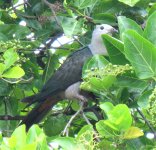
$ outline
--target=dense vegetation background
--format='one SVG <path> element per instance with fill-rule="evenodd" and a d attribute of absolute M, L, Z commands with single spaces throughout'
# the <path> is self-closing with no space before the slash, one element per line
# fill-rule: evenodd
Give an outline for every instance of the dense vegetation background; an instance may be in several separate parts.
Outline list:
<path fill-rule="evenodd" d="M 27 149 L 32 150 L 39 149 L 44 150 L 48 149 L 83 150 L 90 150 L 97 149 L 101 150 L 118 149 L 136 150 L 145 149 L 156 150 L 156 145 L 155 141 L 156 135 L 156 90 L 155 86 L 156 82 L 156 0 L 62 0 L 24 0 L 17 4 L 18 0 L 0 0 L 0 129 L 1 133 L 0 138 L 0 149 L 5 150 L 23 150 Z M 114 38 L 104 34 L 102 37 L 108 51 L 108 55 L 106 58 L 102 56 L 96 56 L 86 63 L 83 69 L 83 82 L 81 86 L 82 89 L 93 92 L 99 98 L 95 101 L 89 101 L 87 106 L 84 107 L 76 101 L 62 101 L 55 106 L 44 120 L 38 125 L 34 125 L 26 134 L 25 125 L 18 127 L 20 121 L 34 106 L 25 109 L 26 104 L 21 103 L 20 99 L 38 92 L 44 84 L 70 53 L 86 45 L 90 42 L 91 34 L 95 24 L 102 24 L 110 24 L 120 31 Z M 63 34 L 70 38 L 74 41 L 62 45 L 62 41 L 58 41 Z M 52 44 L 55 40 L 61 46 L 56 46 Z"/>

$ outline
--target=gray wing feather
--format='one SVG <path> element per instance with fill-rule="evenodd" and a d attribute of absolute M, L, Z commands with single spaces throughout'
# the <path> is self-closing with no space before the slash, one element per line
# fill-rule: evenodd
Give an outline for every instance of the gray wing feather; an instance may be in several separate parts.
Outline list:
<path fill-rule="evenodd" d="M 92 57 L 92 54 L 89 48 L 90 47 L 85 47 L 71 54 L 64 62 L 61 66 L 54 74 L 46 83 L 43 87 L 41 91 L 37 96 L 35 99 L 39 100 L 49 97 L 47 96 L 52 96 L 60 92 L 65 90 L 66 88 L 75 83 L 81 80 L 82 70 L 83 65 L 85 61 Z"/>

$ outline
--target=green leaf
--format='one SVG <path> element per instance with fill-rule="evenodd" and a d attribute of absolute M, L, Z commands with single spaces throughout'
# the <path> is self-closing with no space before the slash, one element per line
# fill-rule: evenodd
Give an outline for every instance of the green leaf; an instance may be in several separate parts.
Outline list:
<path fill-rule="evenodd" d="M 14 38 L 19 39 L 23 39 L 27 37 L 25 36 L 31 33 L 28 27 L 23 26 L 14 24 L 1 24 L 0 27 L 0 33 L 3 33 L 5 35 L 10 39 L 12 39 L 14 35 Z"/>
<path fill-rule="evenodd" d="M 140 0 L 136 5 L 136 7 L 140 7 L 142 10 L 146 11 L 146 7 L 148 10 L 149 6 L 148 8 L 150 2 L 152 1 L 150 0 Z"/>
<path fill-rule="evenodd" d="M 7 41 L 8 39 L 6 35 L 2 33 L 0 33 L 0 41 Z"/>
<path fill-rule="evenodd" d="M 62 22 L 61 20 L 62 27 L 64 31 L 65 35 L 69 36 L 76 35 L 82 33 L 82 29 L 83 21 L 81 20 L 77 21 L 77 20 L 73 18 L 63 17 Z"/>
<path fill-rule="evenodd" d="M 79 131 L 77 136 L 76 139 L 80 141 L 81 141 L 84 137 L 86 142 L 91 142 L 89 141 L 93 140 L 93 138 L 94 130 L 92 125 L 84 125 L 86 126 L 82 127 L 80 131 Z"/>
<path fill-rule="evenodd" d="M 22 148 L 18 150 L 36 150 L 37 148 L 37 142 L 33 142 L 35 143 L 24 145 L 21 147 Z"/>
<path fill-rule="evenodd" d="M 132 122 L 132 119 L 130 111 L 128 107 L 124 104 L 118 104 L 118 105 L 114 107 L 114 109 L 107 114 L 108 118 L 108 120 L 112 122 L 114 124 L 115 124 L 119 131 L 123 131 L 127 129 L 131 126 Z"/>
<path fill-rule="evenodd" d="M 141 35 L 143 34 L 143 30 L 141 28 L 136 22 L 131 19 L 127 18 L 123 16 L 119 16 L 118 19 L 118 24 L 120 33 L 120 37 L 123 41 L 123 37 L 122 37 L 124 32 L 130 29 L 134 30 Z"/>
<path fill-rule="evenodd" d="M 149 102 L 149 98 L 152 93 L 153 90 L 148 90 L 150 91 L 146 91 L 143 93 L 142 94 L 139 98 L 137 102 L 137 104 L 138 104 L 140 108 L 146 108 L 144 109 L 148 108 Z"/>
<path fill-rule="evenodd" d="M 132 139 L 137 138 L 144 135 L 143 131 L 137 127 L 131 127 L 124 133 L 123 138 L 124 139 Z"/>
<path fill-rule="evenodd" d="M 132 7 L 135 6 L 136 3 L 140 1 L 141 0 L 117 0 L 123 3 Z"/>
<path fill-rule="evenodd" d="M 33 125 L 28 131 L 26 140 L 28 144 L 32 143 L 38 140 L 38 139 L 41 133 L 42 135 L 43 131 L 36 125 Z"/>
<path fill-rule="evenodd" d="M 97 123 L 96 124 L 96 128 L 98 132 L 102 137 L 107 137 L 105 138 L 111 137 L 115 137 L 113 136 L 119 135 L 118 128 L 117 130 L 116 126 L 111 123 L 110 127 L 109 124 L 108 126 L 106 122 L 110 120 L 105 120 L 107 121 L 103 120 L 101 120 Z"/>
<path fill-rule="evenodd" d="M 39 148 L 37 149 L 42 149 L 47 150 L 48 148 L 48 147 L 45 134 L 43 133 L 42 129 L 40 129 L 37 125 L 33 125 L 29 130 L 27 134 L 27 143 L 26 147 L 29 146 L 27 147 L 32 146 L 32 147 L 35 146 L 33 147 L 37 146 Z"/>
<path fill-rule="evenodd" d="M 67 122 L 67 120 L 65 116 L 64 115 L 60 115 L 56 117 L 52 116 L 54 117 L 48 117 L 48 119 L 44 122 L 43 126 L 44 132 L 47 134 L 45 135 L 51 136 L 55 136 L 60 134 L 63 130 L 64 129 Z"/>
<path fill-rule="evenodd" d="M 63 3 L 63 5 L 65 9 L 68 13 L 70 16 L 74 16 L 74 15 L 73 11 L 69 8 L 68 9 L 68 5 L 67 0 L 64 0 Z"/>
<path fill-rule="evenodd" d="M 6 68 L 7 69 L 15 63 L 19 58 L 18 54 L 12 49 L 8 49 L 8 50 L 4 52 L 3 56 L 5 60 L 4 61 Z"/>
<path fill-rule="evenodd" d="M 70 137 L 60 137 L 58 138 L 54 139 L 56 140 L 51 141 L 51 143 L 49 143 L 53 146 L 51 147 L 55 147 L 55 145 L 57 145 L 61 146 L 62 149 L 63 147 L 63 150 L 79 150 L 77 149 L 85 150 L 82 146 L 82 145 L 77 143 L 75 139 Z"/>
<path fill-rule="evenodd" d="M 74 5 L 80 9 L 83 9 L 87 7 L 90 7 L 94 4 L 95 0 L 76 0 L 74 3 Z"/>
<path fill-rule="evenodd" d="M 6 67 L 5 64 L 1 63 L 0 64 L 0 77 L 2 75 Z"/>
<path fill-rule="evenodd" d="M 80 105 L 79 102 L 74 100 L 75 101 L 72 101 L 71 107 L 74 111 L 78 111 L 80 109 Z"/>
<path fill-rule="evenodd" d="M 116 22 L 116 18 L 113 14 L 107 13 L 96 13 L 98 14 L 93 14 L 93 18 L 95 23 L 106 24 L 113 25 L 111 26 L 118 24 Z"/>
<path fill-rule="evenodd" d="M 9 86 L 9 84 L 1 79 L 0 82 L 0 96 L 7 96 L 11 89 Z"/>
<path fill-rule="evenodd" d="M 151 15 L 150 16 L 147 21 L 146 24 L 146 26 L 144 32 L 144 37 L 146 38 L 156 46 L 156 27 L 153 25 L 156 24 L 156 12 L 155 12 Z"/>
<path fill-rule="evenodd" d="M 9 141 L 11 145 L 10 146 L 13 144 L 18 150 L 18 148 L 21 149 L 19 148 L 24 147 L 22 146 L 26 144 L 26 129 L 25 125 L 22 125 L 17 128 L 15 130 L 11 136 L 11 137 L 10 141 Z M 14 143 L 15 142 L 17 143 Z"/>
<path fill-rule="evenodd" d="M 3 74 L 2 77 L 9 78 L 20 78 L 25 75 L 25 74 L 24 70 L 20 67 L 18 66 L 16 66 L 11 68 Z"/>
<path fill-rule="evenodd" d="M 121 41 L 107 34 L 103 34 L 102 36 L 103 40 L 107 40 L 108 41 L 116 48 L 122 53 L 124 53 L 124 43 Z M 109 51 L 108 50 L 108 52 L 109 52 Z"/>
<path fill-rule="evenodd" d="M 109 57 L 111 61 L 111 63 L 116 64 L 123 65 L 129 63 L 127 59 L 125 57 L 123 53 L 124 53 L 124 44 L 120 41 L 106 34 L 104 35 L 102 35 L 102 37 L 104 41 L 105 45 L 107 49 L 107 51 L 109 55 Z"/>
<path fill-rule="evenodd" d="M 113 104 L 109 102 L 105 102 L 105 103 L 100 104 L 100 108 L 106 112 L 107 115 L 113 108 L 114 110 L 114 108 Z"/>
<path fill-rule="evenodd" d="M 124 8 L 125 10 L 125 4 L 124 6 L 121 2 L 120 4 L 117 0 L 101 0 L 100 2 L 99 0 L 96 6 L 95 8 L 94 6 L 93 15 L 96 15 L 100 13 L 115 14 L 123 10 Z M 102 19 L 105 20 L 105 18 Z"/>
<path fill-rule="evenodd" d="M 106 106 L 105 104 L 104 108 L 107 112 L 108 119 L 107 120 L 103 120 L 99 121 L 96 125 L 96 128 L 100 134 L 101 135 L 105 137 L 111 137 L 119 135 L 121 133 L 129 128 L 130 128 L 130 127 L 132 123 L 132 119 L 130 111 L 128 107 L 124 104 L 119 104 L 116 106 L 115 107 L 111 106 L 112 105 L 108 103 L 108 105 L 106 102 Z"/>
<path fill-rule="evenodd" d="M 98 119 L 94 112 L 85 112 L 86 117 L 92 120 L 98 121 Z"/>
<path fill-rule="evenodd" d="M 135 77 L 123 76 L 118 76 L 116 81 L 115 86 L 123 87 L 127 87 L 127 88 L 132 90 L 141 92 L 145 90 L 145 87 L 146 89 L 149 85 L 147 81 L 141 80 Z"/>
<path fill-rule="evenodd" d="M 99 91 L 107 90 L 113 85 L 116 80 L 116 77 L 111 75 L 107 76 L 105 76 L 101 79 L 95 77 L 91 77 L 88 82 L 89 82 L 89 83 L 93 89 L 94 90 L 95 89 Z"/>
<path fill-rule="evenodd" d="M 148 14 L 149 16 L 156 11 L 156 3 L 154 3 L 150 9 Z"/>
<path fill-rule="evenodd" d="M 76 138 L 77 141 L 82 144 L 84 148 L 89 150 L 93 148 L 95 146 L 94 143 L 94 138 L 95 132 L 92 125 L 85 125 L 79 132 Z"/>
<path fill-rule="evenodd" d="M 116 79 L 116 77 L 112 75 L 108 75 L 108 76 L 103 77 L 101 81 L 101 83 L 102 83 L 104 88 L 107 89 L 108 89 L 115 83 Z"/>
<path fill-rule="evenodd" d="M 127 58 L 131 63 L 135 70 L 137 76 L 141 79 L 145 79 L 155 77 L 156 73 L 156 64 L 155 66 L 156 58 L 156 47 L 151 43 L 144 38 L 135 31 L 131 30 L 129 30 L 125 32 L 123 36 L 125 47 L 125 54 Z"/>

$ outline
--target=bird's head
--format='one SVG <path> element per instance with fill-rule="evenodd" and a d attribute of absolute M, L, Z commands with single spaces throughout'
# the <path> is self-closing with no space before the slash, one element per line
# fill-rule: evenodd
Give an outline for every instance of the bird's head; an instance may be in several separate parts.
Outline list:
<path fill-rule="evenodd" d="M 102 34 L 107 34 L 112 35 L 112 34 L 117 32 L 117 30 L 111 26 L 107 24 L 103 24 L 99 25 L 96 25 L 96 26 L 93 32 L 93 36 L 96 36 L 98 39 L 98 35 L 100 39 Z"/>
<path fill-rule="evenodd" d="M 99 25 L 96 25 L 96 26 L 92 34 L 92 37 L 91 42 L 89 46 L 93 54 L 102 54 L 106 55 L 107 54 L 106 47 L 104 45 L 101 35 L 103 34 L 107 34 L 111 35 L 116 32 L 117 32 L 117 30 L 111 26 L 107 24 L 103 24 Z"/>

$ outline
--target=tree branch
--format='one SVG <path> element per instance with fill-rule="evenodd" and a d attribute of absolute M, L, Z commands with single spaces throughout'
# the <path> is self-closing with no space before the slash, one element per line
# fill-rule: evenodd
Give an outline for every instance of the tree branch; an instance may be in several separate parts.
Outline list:
<path fill-rule="evenodd" d="M 0 120 L 23 120 L 24 118 L 24 116 L 16 116 L 4 115 L 0 115 Z"/>
<path fill-rule="evenodd" d="M 80 114 L 83 109 L 84 102 L 81 102 L 80 109 L 72 116 L 67 124 L 64 129 L 62 134 L 65 135 L 65 133 L 67 137 L 68 135 L 68 129 L 70 126 L 72 122 L 78 114 Z"/>
<path fill-rule="evenodd" d="M 156 132 L 152 126 L 149 122 L 141 111 L 137 108 L 136 108 L 138 112 L 147 125 L 150 129 L 154 135 L 154 138 L 156 138 Z"/>

